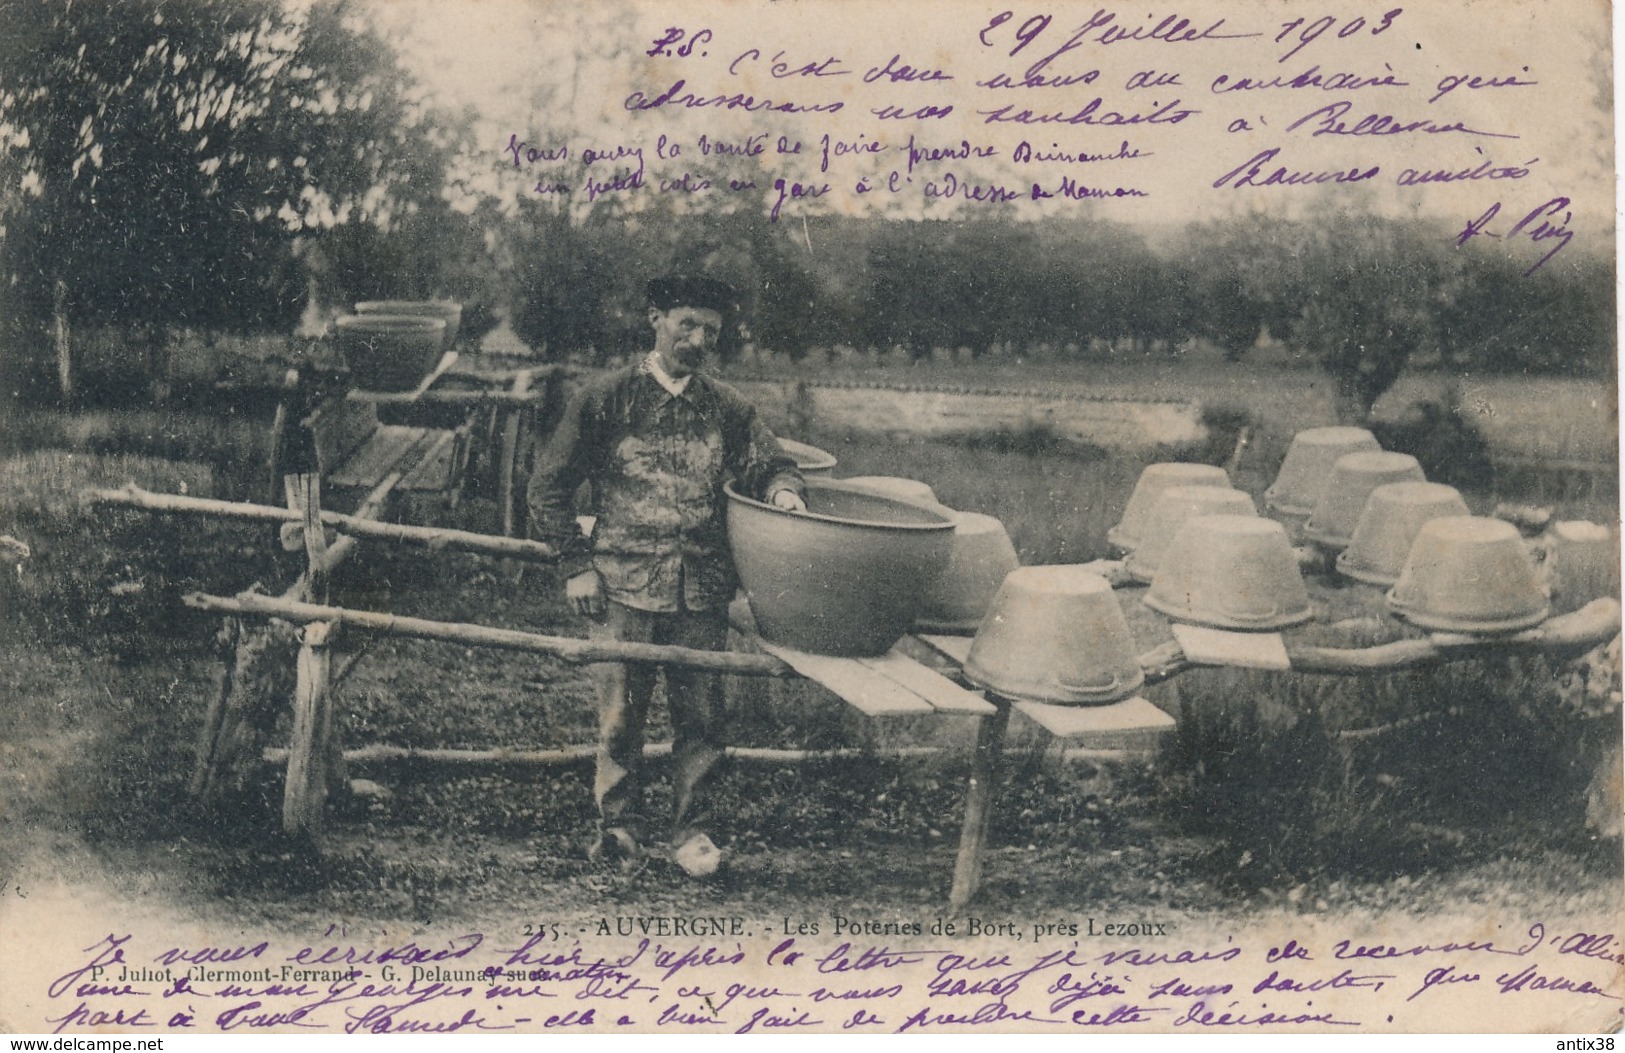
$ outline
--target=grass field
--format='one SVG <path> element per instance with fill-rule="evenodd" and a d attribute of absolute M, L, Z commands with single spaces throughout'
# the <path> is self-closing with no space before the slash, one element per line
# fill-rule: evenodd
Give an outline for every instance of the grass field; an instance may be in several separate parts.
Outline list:
<path fill-rule="evenodd" d="M 259 810 L 222 818 L 179 809 L 196 726 L 219 671 L 213 619 L 183 612 L 175 598 L 190 587 L 229 594 L 258 580 L 275 592 L 298 568 L 264 529 L 78 508 L 78 489 L 133 480 L 154 490 L 242 498 L 260 484 L 262 419 L 177 412 L 21 415 L 0 464 L 0 531 L 26 540 L 34 554 L 5 584 L 0 692 L 8 721 L 4 863 L 69 842 L 132 889 L 167 887 L 233 917 L 452 916 L 498 902 L 505 911 L 591 909 L 607 900 L 669 906 L 675 893 L 660 875 L 611 879 L 587 866 L 579 851 L 592 819 L 585 769 L 403 778 L 390 796 L 337 815 L 328 855 L 313 863 L 273 836 L 277 779 L 267 770 Z M 1594 841 L 1583 825 L 1585 782 L 1619 731 L 1618 718 L 1565 710 L 1552 667 L 1469 663 L 1445 671 L 1337 681 L 1249 672 L 1192 672 L 1151 696 L 1181 718 L 1180 730 L 1155 765 L 1056 767 L 1041 753 L 1012 755 L 1004 776 L 984 899 L 991 909 L 1122 905 L 1219 916 L 1251 904 L 1294 909 L 1444 911 L 1472 903 L 1606 903 L 1618 893 L 1617 841 Z M 726 834 L 739 853 L 735 882 L 706 893 L 717 902 L 892 911 L 930 908 L 947 887 L 966 759 L 959 749 L 939 760 L 842 762 L 734 772 L 725 783 Z M 432 746 L 555 746 L 587 741 L 594 721 L 580 670 L 524 656 L 402 641 L 377 641 L 344 688 L 345 741 Z M 1051 442 L 893 443 L 820 431 L 798 436 L 835 451 L 845 474 L 896 474 L 929 481 L 947 504 L 1000 516 L 1027 563 L 1080 561 L 1105 554 L 1104 539 L 1146 459 Z M 366 547 L 349 588 L 369 606 L 429 617 L 574 633 L 549 574 L 531 569 L 521 581 L 485 560 Z M 808 685 L 735 685 L 734 741 L 741 745 L 818 747 L 874 744 L 875 730 Z M 1394 625 L 1363 618 L 1372 601 L 1359 589 L 1333 586 L 1315 591 L 1330 624 L 1301 630 L 1323 642 L 1368 643 Z M 1257 495 L 1274 472 L 1264 445 L 1250 450 L 1236 481 Z M 1130 602 L 1131 620 L 1142 648 L 1168 639 L 1162 620 Z M 475 495 L 457 513 L 459 526 L 488 530 L 495 508 Z M 1566 517 L 1612 518 L 1611 504 L 1594 496 L 1557 508 Z"/>

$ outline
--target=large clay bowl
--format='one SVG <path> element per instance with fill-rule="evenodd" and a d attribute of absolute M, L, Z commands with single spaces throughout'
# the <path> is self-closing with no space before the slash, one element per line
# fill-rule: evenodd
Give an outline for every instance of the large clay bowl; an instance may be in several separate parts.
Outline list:
<path fill-rule="evenodd" d="M 1006 576 L 970 648 L 963 670 L 967 681 L 1010 699 L 1072 705 L 1106 705 L 1131 697 L 1144 683 L 1133 639 L 1115 593 L 1105 579 L 1078 566 L 1039 566 L 1019 568 Z"/>
<path fill-rule="evenodd" d="M 1340 458 L 1351 453 L 1380 451 L 1380 445 L 1374 435 L 1366 429 L 1351 427 L 1325 427 L 1300 431 L 1295 435 L 1274 481 L 1264 494 L 1267 512 L 1306 517 L 1312 513 L 1326 486 L 1333 467 Z"/>
<path fill-rule="evenodd" d="M 1560 521 L 1552 525 L 1546 536 L 1546 569 L 1551 587 L 1553 614 L 1569 613 L 1600 597 L 1619 597 L 1621 577 L 1619 542 L 1614 532 L 1604 525 L 1581 521 Z"/>
<path fill-rule="evenodd" d="M 1380 486 L 1393 483 L 1426 481 L 1423 471 L 1414 456 L 1398 453 L 1377 451 L 1347 454 L 1337 460 L 1319 500 L 1302 531 L 1306 538 L 1326 549 L 1340 551 L 1348 547 L 1371 493 Z"/>
<path fill-rule="evenodd" d="M 1307 590 L 1284 525 L 1272 520 L 1250 515 L 1212 515 L 1187 520 L 1167 549 L 1145 601 L 1147 606 L 1176 620 L 1222 629 L 1249 631 L 1275 631 L 1304 623 L 1312 616 Z"/>
<path fill-rule="evenodd" d="M 1143 541 L 1150 513 L 1158 497 L 1168 489 L 1181 486 L 1208 486 L 1229 488 L 1231 483 L 1227 473 L 1220 467 L 1197 463 L 1168 462 L 1149 465 L 1143 470 L 1127 503 L 1119 523 L 1107 531 L 1107 542 L 1125 552 L 1133 552 Z"/>
<path fill-rule="evenodd" d="M 1392 586 L 1397 580 L 1417 535 L 1425 523 L 1433 519 L 1471 514 L 1463 498 L 1455 488 L 1443 484 L 1422 482 L 1384 484 L 1371 492 L 1348 547 L 1337 556 L 1336 567 L 1340 574 L 1371 584 Z"/>
<path fill-rule="evenodd" d="M 943 506 L 930 485 L 921 481 L 906 478 L 889 476 L 860 476 L 841 479 L 843 483 L 873 493 L 921 505 L 946 514 L 950 511 Z"/>
<path fill-rule="evenodd" d="M 439 361 L 443 351 L 443 335 L 446 323 L 440 318 L 384 315 L 355 315 L 336 318 L 335 344 L 359 388 L 372 391 L 401 391 L 414 389 Z"/>
<path fill-rule="evenodd" d="M 1483 517 L 1450 517 L 1431 520 L 1421 528 L 1397 583 L 1386 598 L 1393 613 L 1426 630 L 1469 633 L 1512 632 L 1536 626 L 1550 614 L 1549 598 L 1532 557 L 1514 526 L 1504 521 Z"/>
<path fill-rule="evenodd" d="M 796 466 L 804 477 L 828 477 L 839 462 L 835 456 L 817 447 L 794 440 L 780 437 L 777 441 L 784 453 L 796 462 Z"/>
<path fill-rule="evenodd" d="M 446 323 L 443 339 L 442 350 L 450 350 L 454 345 L 460 328 L 462 304 L 451 301 L 380 300 L 355 303 L 355 311 L 359 315 L 413 316 L 439 318 Z"/>
<path fill-rule="evenodd" d="M 926 593 L 917 624 L 920 631 L 971 636 L 976 633 L 1006 576 L 1019 567 L 1019 558 L 1006 529 L 998 519 L 982 514 L 958 511 L 949 513 L 955 524 L 952 554 L 947 568 Z"/>
<path fill-rule="evenodd" d="M 731 486 L 727 489 L 729 537 L 736 567 L 762 636 L 767 641 L 799 650 L 832 655 L 871 656 L 885 653 L 913 625 L 924 597 L 951 560 L 954 520 L 921 506 L 867 492 L 832 480 L 810 479 L 807 488 L 807 512 L 786 511 L 740 495 Z"/>
<path fill-rule="evenodd" d="M 1172 487 L 1159 494 L 1145 519 L 1145 528 L 1139 544 L 1125 560 L 1126 570 L 1138 581 L 1148 584 L 1152 581 L 1167 549 L 1182 526 L 1191 519 L 1211 515 L 1257 515 L 1253 499 L 1246 492 L 1226 487 L 1200 485 L 1188 487 Z"/>

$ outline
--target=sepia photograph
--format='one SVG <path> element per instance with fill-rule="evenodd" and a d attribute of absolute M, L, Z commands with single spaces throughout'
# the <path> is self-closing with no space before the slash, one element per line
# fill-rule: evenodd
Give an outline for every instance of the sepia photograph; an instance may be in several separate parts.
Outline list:
<path fill-rule="evenodd" d="M 1416 7 L 1261 0 L 1154 5 L 824 0 L 0 0 L 0 1030 L 12 1035 L 440 1034 L 1614 1034 L 1625 1021 L 1625 905 L 1613 23 L 1602 0 L 1447 0 Z"/>

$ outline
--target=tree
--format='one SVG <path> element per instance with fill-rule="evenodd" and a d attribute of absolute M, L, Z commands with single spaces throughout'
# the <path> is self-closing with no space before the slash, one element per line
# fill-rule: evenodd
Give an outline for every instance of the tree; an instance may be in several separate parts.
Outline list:
<path fill-rule="evenodd" d="M 294 234 L 359 222 L 384 227 L 439 200 L 449 136 L 414 96 L 390 49 L 343 0 L 320 0 L 302 9 L 268 0 L 122 0 L 115 4 L 66 0 L 19 0 L 0 9 L 0 182 L 21 188 L 5 204 L 2 264 L 13 303 L 32 309 L 36 325 L 55 288 L 57 316 L 158 332 L 171 323 L 237 329 L 291 328 L 305 288 L 289 251 Z"/>

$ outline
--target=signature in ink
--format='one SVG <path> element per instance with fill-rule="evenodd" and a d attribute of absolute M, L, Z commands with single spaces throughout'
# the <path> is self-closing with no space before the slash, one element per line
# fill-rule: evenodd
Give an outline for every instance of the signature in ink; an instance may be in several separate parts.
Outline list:
<path fill-rule="evenodd" d="M 1527 213 L 1503 235 L 1489 228 L 1490 223 L 1501 213 L 1502 203 L 1496 202 L 1475 219 L 1470 219 L 1456 238 L 1456 244 L 1461 247 L 1480 235 L 1512 241 L 1523 237 L 1536 244 L 1555 241 L 1551 248 L 1523 274 L 1528 277 L 1538 270 L 1567 246 L 1575 235 L 1568 225 L 1572 220 L 1569 197 L 1553 198 Z"/>

